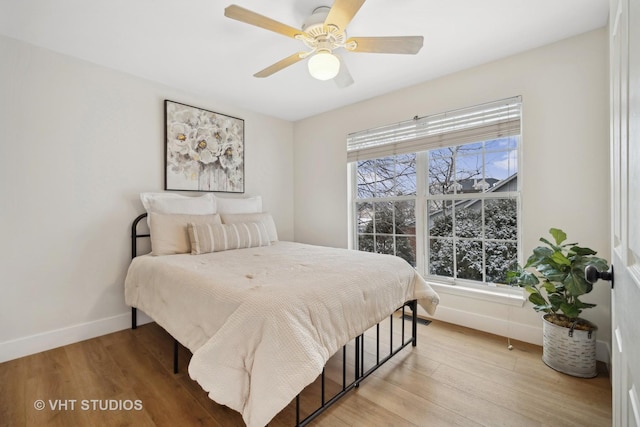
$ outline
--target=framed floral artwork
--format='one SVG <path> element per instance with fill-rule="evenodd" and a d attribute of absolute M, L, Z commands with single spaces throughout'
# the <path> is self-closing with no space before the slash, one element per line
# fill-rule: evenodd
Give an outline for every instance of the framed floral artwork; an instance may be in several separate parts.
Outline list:
<path fill-rule="evenodd" d="M 178 190 L 208 192 L 221 192 L 244 193 L 244 120 L 168 100 L 165 100 L 165 190 Z"/>

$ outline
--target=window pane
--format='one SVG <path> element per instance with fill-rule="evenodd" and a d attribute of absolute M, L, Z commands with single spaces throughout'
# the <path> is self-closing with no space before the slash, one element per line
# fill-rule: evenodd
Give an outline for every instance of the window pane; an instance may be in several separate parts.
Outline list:
<path fill-rule="evenodd" d="M 475 143 L 471 143 L 463 145 L 456 147 L 457 153 L 461 155 L 468 155 L 481 154 L 484 146 L 484 142 L 479 142 Z"/>
<path fill-rule="evenodd" d="M 458 193 L 472 193 L 485 191 L 489 185 L 483 180 L 484 176 L 482 143 L 477 144 L 472 144 L 456 147 L 456 160 L 455 164 L 456 178 L 456 189 Z"/>
<path fill-rule="evenodd" d="M 460 205 L 455 208 L 455 233 L 457 237 L 463 237 L 467 238 L 472 237 L 482 237 L 482 218 L 481 214 L 482 204 L 482 200 L 475 200 Z"/>
<path fill-rule="evenodd" d="M 416 195 L 416 156 L 415 152 L 410 154 L 405 154 L 396 156 L 395 173 L 396 184 L 395 189 L 395 195 L 401 196 L 402 195 Z"/>
<path fill-rule="evenodd" d="M 456 255 L 457 277 L 463 279 L 482 281 L 482 262 L 483 258 L 482 247 L 482 242 L 475 240 L 458 240 L 456 243 Z"/>
<path fill-rule="evenodd" d="M 483 157 L 481 152 L 474 155 L 458 155 L 456 159 L 456 177 L 457 181 L 464 185 L 463 182 L 468 182 L 472 183 L 475 178 L 475 182 L 483 180 Z M 477 191 L 479 189 L 470 185 L 463 188 L 464 192 Z"/>
<path fill-rule="evenodd" d="M 376 174 L 375 193 L 376 197 L 387 197 L 395 195 L 394 187 L 395 185 L 395 161 L 393 156 L 376 160 L 376 166 L 375 170 Z"/>
<path fill-rule="evenodd" d="M 382 233 L 385 234 L 393 234 L 393 202 L 374 202 L 375 218 L 375 233 L 378 234 Z"/>
<path fill-rule="evenodd" d="M 436 150 L 429 152 L 429 169 L 428 177 L 429 193 L 433 195 L 440 194 L 446 194 L 454 192 L 454 188 L 453 186 L 455 177 L 453 170 L 453 149 L 447 148 L 448 149 Z"/>
<path fill-rule="evenodd" d="M 429 230 L 428 231 L 429 236 L 436 236 L 451 237 L 453 228 L 452 213 L 453 201 L 430 201 L 428 204 L 428 209 L 427 218 Z"/>
<path fill-rule="evenodd" d="M 517 173 L 517 151 L 513 150 L 509 151 L 500 151 L 487 153 L 485 158 L 486 164 L 486 173 L 487 177 L 499 181 L 501 181 L 506 179 Z"/>
<path fill-rule="evenodd" d="M 430 158 L 435 159 L 439 158 L 452 157 L 455 153 L 455 148 L 453 147 L 447 147 L 443 148 L 431 150 L 430 149 L 429 154 Z"/>
<path fill-rule="evenodd" d="M 362 203 L 356 203 L 356 209 L 357 229 L 359 233 L 373 233 L 373 204 L 366 202 Z"/>
<path fill-rule="evenodd" d="M 429 270 L 429 274 L 449 277 L 453 277 L 453 239 L 433 238 L 429 240 L 429 258 L 428 262 Z"/>
<path fill-rule="evenodd" d="M 517 145 L 518 137 L 514 136 L 505 138 L 501 138 L 485 142 L 485 149 L 488 151 L 503 150 L 516 149 Z"/>
<path fill-rule="evenodd" d="M 515 199 L 493 199 L 489 200 L 485 200 L 485 228 L 486 238 L 489 239 L 517 240 L 517 203 Z"/>
<path fill-rule="evenodd" d="M 404 259 L 411 265 L 414 267 L 416 266 L 416 241 L 415 237 L 396 237 L 396 255 Z"/>
<path fill-rule="evenodd" d="M 407 200 L 405 201 L 399 201 L 395 202 L 395 234 L 408 234 L 415 235 L 416 220 L 415 219 L 415 200 Z"/>
<path fill-rule="evenodd" d="M 378 253 L 394 255 L 395 254 L 394 245 L 394 240 L 393 236 L 386 236 L 376 235 L 375 239 L 376 245 L 376 252 Z"/>
<path fill-rule="evenodd" d="M 370 252 L 374 252 L 374 236 L 371 234 L 361 234 L 359 235 L 358 236 L 358 250 Z"/>
<path fill-rule="evenodd" d="M 517 244 L 514 242 L 486 242 L 486 281 L 496 283 L 506 283 L 506 272 L 515 267 L 517 262 Z"/>
<path fill-rule="evenodd" d="M 359 199 L 375 197 L 375 162 L 372 160 L 367 160 L 365 161 L 359 161 L 357 165 L 357 171 L 356 175 L 357 185 L 357 195 Z"/>

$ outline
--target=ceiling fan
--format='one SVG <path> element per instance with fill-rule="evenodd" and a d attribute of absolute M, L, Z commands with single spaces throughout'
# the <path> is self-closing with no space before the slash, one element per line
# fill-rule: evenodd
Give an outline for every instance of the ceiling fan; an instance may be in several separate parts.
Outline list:
<path fill-rule="evenodd" d="M 262 28 L 302 41 L 309 50 L 298 52 L 281 60 L 253 75 L 260 78 L 269 76 L 304 59 L 309 57 L 308 66 L 311 75 L 320 80 L 334 80 L 339 87 L 345 87 L 352 84 L 353 80 L 341 56 L 333 52 L 341 47 L 351 52 L 376 53 L 417 54 L 423 45 L 423 36 L 368 37 L 347 37 L 346 28 L 366 0 L 335 0 L 331 7 L 322 6 L 315 9 L 302 25 L 302 29 L 297 29 L 236 5 L 231 5 L 225 8 L 225 16 L 242 22 Z"/>

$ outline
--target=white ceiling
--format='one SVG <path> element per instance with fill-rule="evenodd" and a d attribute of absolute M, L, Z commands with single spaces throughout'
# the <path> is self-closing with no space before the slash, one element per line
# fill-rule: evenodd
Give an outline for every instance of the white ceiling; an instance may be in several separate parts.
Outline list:
<path fill-rule="evenodd" d="M 304 19 L 318 6 L 332 4 L 332 0 L 67 0 L 0 0 L 0 33 L 43 47 L 243 108 L 294 121 L 493 60 L 605 26 L 608 15 L 608 0 L 368 0 L 348 26 L 349 36 L 424 35 L 423 49 L 416 55 L 396 55 L 343 52 L 343 57 L 356 83 L 340 90 L 332 81 L 322 82 L 310 77 L 304 60 L 265 79 L 253 78 L 254 73 L 302 49 L 299 41 L 224 17 L 224 7 L 234 3 L 299 29 Z"/>

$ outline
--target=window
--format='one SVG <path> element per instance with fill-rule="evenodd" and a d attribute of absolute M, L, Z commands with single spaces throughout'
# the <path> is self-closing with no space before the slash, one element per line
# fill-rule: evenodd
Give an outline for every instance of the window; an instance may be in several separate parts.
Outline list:
<path fill-rule="evenodd" d="M 358 249 L 366 251 L 397 255 L 408 261 L 411 265 L 416 266 L 416 218 L 415 214 L 416 192 L 416 153 L 395 156 L 358 162 L 357 169 L 357 200 L 356 204 L 357 222 Z"/>
<path fill-rule="evenodd" d="M 505 272 L 518 261 L 519 214 L 518 155 L 520 144 L 520 98 L 507 100 L 349 135 L 349 156 L 355 188 L 353 204 L 355 231 L 355 247 L 361 250 L 397 255 L 405 259 L 430 279 L 452 284 L 480 285 L 505 283 Z"/>

